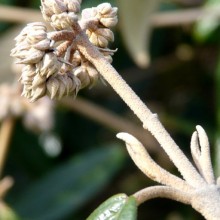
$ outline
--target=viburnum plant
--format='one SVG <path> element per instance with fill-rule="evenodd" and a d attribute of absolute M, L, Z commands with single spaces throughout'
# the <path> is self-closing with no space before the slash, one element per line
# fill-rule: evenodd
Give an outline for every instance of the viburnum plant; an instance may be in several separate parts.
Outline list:
<path fill-rule="evenodd" d="M 44 19 L 54 29 L 50 32 L 47 24 L 40 22 L 31 23 L 26 26 L 16 38 L 16 45 L 11 54 L 13 57 L 17 58 L 17 63 L 24 65 L 20 79 L 23 89 L 22 95 L 33 102 L 46 95 L 52 99 L 61 98 L 65 96 L 75 96 L 81 88 L 93 86 L 97 80 L 103 79 L 112 86 L 112 87 L 142 122 L 144 128 L 151 132 L 161 146 L 178 169 L 182 176 L 180 177 L 173 175 L 158 165 L 150 156 L 142 144 L 134 137 L 126 133 L 119 133 L 117 137 L 125 141 L 127 146 L 128 151 L 131 157 L 140 170 L 150 178 L 161 184 L 157 186 L 148 187 L 139 191 L 130 196 L 123 194 L 119 194 L 112 197 L 99 206 L 88 218 L 89 220 L 96 219 L 136 219 L 136 215 L 137 206 L 148 200 L 159 197 L 171 199 L 190 205 L 204 216 L 207 220 L 220 220 L 220 177 L 215 178 L 211 162 L 208 138 L 205 132 L 201 126 L 196 126 L 196 131 L 193 133 L 191 141 L 191 153 L 195 165 L 193 165 L 180 149 L 159 121 L 157 114 L 153 114 L 128 85 L 111 65 L 112 57 L 115 51 L 108 48 L 108 42 L 114 40 L 114 36 L 110 28 L 114 27 L 117 23 L 117 8 L 112 6 L 108 3 L 104 3 L 92 8 L 82 10 L 79 16 L 81 0 L 41 0 L 41 11 Z"/>

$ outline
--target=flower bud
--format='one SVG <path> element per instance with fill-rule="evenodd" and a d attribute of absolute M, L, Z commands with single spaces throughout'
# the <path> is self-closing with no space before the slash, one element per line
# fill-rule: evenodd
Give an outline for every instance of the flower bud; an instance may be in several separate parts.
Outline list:
<path fill-rule="evenodd" d="M 66 12 L 64 12 L 60 14 L 56 14 L 52 15 L 51 20 L 51 26 L 57 30 L 70 29 L 71 29 L 71 27 L 78 19 L 77 15 L 76 14 L 72 12 L 68 13 Z"/>
<path fill-rule="evenodd" d="M 90 78 L 86 69 L 85 66 L 81 66 L 77 67 L 74 71 L 74 75 L 80 80 L 81 84 L 81 89 L 87 87 L 90 83 Z"/>
<path fill-rule="evenodd" d="M 109 29 L 105 28 L 100 28 L 94 31 L 88 30 L 86 31 L 88 32 L 86 32 L 89 38 L 90 42 L 94 44 L 94 45 L 99 47 L 106 48 L 108 46 L 108 42 L 110 41 L 114 41 L 114 36 L 113 32 Z"/>
<path fill-rule="evenodd" d="M 64 2 L 66 5 L 68 12 L 80 13 L 79 12 L 80 10 L 81 0 L 64 0 Z"/>
<path fill-rule="evenodd" d="M 74 94 L 76 95 L 80 87 L 80 81 L 75 76 L 70 73 L 68 73 L 64 75 L 58 75 L 50 77 L 48 81 L 47 82 L 47 93 L 50 98 L 53 99 L 55 98 L 60 99 L 65 96 Z"/>
<path fill-rule="evenodd" d="M 36 73 L 39 73 L 40 75 L 45 77 L 48 78 L 52 75 L 57 74 L 60 68 L 60 64 L 57 57 L 54 53 L 50 52 L 52 53 L 46 53 L 41 61 L 36 64 Z"/>
<path fill-rule="evenodd" d="M 45 96 L 46 92 L 46 84 L 44 83 L 40 85 L 39 86 L 33 89 L 32 88 L 31 94 L 30 101 L 33 102 L 37 101 L 38 99 L 44 96 Z"/>
<path fill-rule="evenodd" d="M 41 10 L 43 17 L 45 20 L 45 21 L 49 22 L 51 21 L 51 17 L 55 14 L 59 14 L 67 11 L 67 7 L 66 6 L 63 2 L 64 1 L 58 0 L 41 0 Z"/>
<path fill-rule="evenodd" d="M 98 17 L 99 19 L 101 24 L 102 24 L 106 27 L 112 27 L 116 25 L 118 21 L 117 17 L 117 13 L 118 9 L 116 7 L 112 7 L 111 4 L 107 3 L 103 3 L 97 6 L 98 13 Z"/>

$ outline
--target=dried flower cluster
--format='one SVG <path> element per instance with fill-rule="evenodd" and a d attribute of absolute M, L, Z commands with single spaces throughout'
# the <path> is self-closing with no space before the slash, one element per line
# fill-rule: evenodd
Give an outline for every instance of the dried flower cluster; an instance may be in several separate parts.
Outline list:
<path fill-rule="evenodd" d="M 34 131 L 48 131 L 52 129 L 54 123 L 53 110 L 54 112 L 53 102 L 47 97 L 42 98 L 42 99 L 35 103 L 31 103 L 26 101 L 28 100 L 20 96 L 20 90 L 17 85 L 2 84 L 0 87 L 0 103 L 1 107 L 0 112 L 0 121 L 1 121 L 8 117 L 22 117 L 23 119 L 24 125 L 28 128 Z"/>
<path fill-rule="evenodd" d="M 93 86 L 100 77 L 98 72 L 94 66 L 80 53 L 73 40 L 77 38 L 74 27 L 76 23 L 86 32 L 90 41 L 105 57 L 111 64 L 114 51 L 107 48 L 109 42 L 114 40 L 114 33 L 109 29 L 117 24 L 117 8 L 112 6 L 108 3 L 101 4 L 96 7 L 83 10 L 80 18 L 79 16 L 81 0 L 41 0 L 41 10 L 43 17 L 50 25 L 55 30 L 49 33 L 45 23 L 40 22 L 36 22 L 28 24 L 15 39 L 16 43 L 15 47 L 11 52 L 11 56 L 17 58 L 17 63 L 24 64 L 20 80 L 23 85 L 23 90 L 22 95 L 33 102 L 47 94 L 52 99 L 56 98 L 60 99 L 64 96 L 71 95 L 76 95 L 81 88 Z"/>

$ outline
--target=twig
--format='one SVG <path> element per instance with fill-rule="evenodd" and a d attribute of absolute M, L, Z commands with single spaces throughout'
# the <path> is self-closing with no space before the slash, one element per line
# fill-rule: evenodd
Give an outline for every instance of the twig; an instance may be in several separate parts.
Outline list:
<path fill-rule="evenodd" d="M 199 19 L 209 16 L 214 16 L 219 17 L 220 13 L 220 7 L 213 7 L 205 8 L 199 7 L 197 8 L 180 10 L 163 12 L 158 12 L 152 15 L 151 19 L 151 23 L 153 27 L 159 27 L 176 26 L 180 25 L 189 24 L 195 22 Z M 38 10 L 22 8 L 20 7 L 16 7 L 0 5 L 0 20 L 5 21 L 19 23 L 24 23 L 38 21 L 43 21 L 41 14 Z"/>
<path fill-rule="evenodd" d="M 156 198 L 165 198 L 175 200 L 181 202 L 185 204 L 190 204 L 190 200 L 191 196 L 190 192 L 189 194 L 185 192 L 178 190 L 175 189 L 171 187 L 165 186 L 151 186 L 153 187 L 148 187 L 143 189 L 139 191 L 132 195 L 136 198 L 136 199 L 138 206 L 146 201 Z"/>
<path fill-rule="evenodd" d="M 0 199 L 4 199 L 3 198 L 6 194 L 8 191 L 12 186 L 14 182 L 12 178 L 8 176 L 6 177 L 4 177 L 0 182 Z"/>
<path fill-rule="evenodd" d="M 21 23 L 25 23 L 39 21 L 43 21 L 43 19 L 40 13 L 39 14 L 39 10 L 29 9 L 18 7 L 14 7 L 10 6 L 0 5 L 0 20 L 10 22 Z"/>
<path fill-rule="evenodd" d="M 193 157 L 193 159 L 197 167 L 204 178 L 209 184 L 215 184 L 215 179 L 213 171 L 211 162 L 210 149 L 208 138 L 204 130 L 201 126 L 196 126 L 197 130 L 197 131 L 193 133 L 191 141 L 191 153 Z"/>
<path fill-rule="evenodd" d="M 149 151 L 154 152 L 159 148 L 155 147 L 158 145 L 155 140 L 154 140 L 150 134 L 146 133 L 146 130 L 145 130 L 138 126 L 132 123 L 128 120 L 124 118 L 120 117 L 112 112 L 101 107 L 89 101 L 79 97 L 76 98 L 78 99 L 73 100 L 72 98 L 68 98 L 60 100 L 59 103 L 64 106 L 75 111 L 76 112 L 89 118 L 101 124 L 118 132 L 125 131 L 131 133 L 144 143 Z"/>
<path fill-rule="evenodd" d="M 147 151 L 142 144 L 136 138 L 129 134 L 123 132 L 123 133 L 116 134 L 118 138 L 123 140 L 126 144 L 128 152 L 134 162 L 141 171 L 147 176 L 151 179 L 164 185 L 171 186 L 174 188 L 178 187 L 179 190 L 188 191 L 189 193 L 192 189 L 185 181 L 178 177 L 172 174 L 165 170 L 156 163 L 155 162 L 150 156 Z"/>
<path fill-rule="evenodd" d="M 205 183 L 199 174 L 174 141 L 170 136 L 158 119 L 156 115 L 152 113 L 144 103 L 140 99 L 117 72 L 108 62 L 103 56 L 89 41 L 85 33 L 80 30 L 80 27 L 74 26 L 73 29 L 79 34 L 76 40 L 77 48 L 96 68 L 104 78 L 112 87 L 129 107 L 136 115 L 140 119 L 143 124 L 144 128 L 151 132 L 152 134 L 157 140 L 178 169 L 186 181 L 190 183 L 193 186 L 198 187 Z M 192 180 L 192 175 L 194 177 Z"/>
<path fill-rule="evenodd" d="M 1 126 L 0 131 L 0 177 L 2 174 L 3 168 L 5 160 L 6 155 L 8 150 L 9 143 L 12 133 L 12 132 L 14 125 L 14 118 L 10 117 L 4 119 Z"/>
<path fill-rule="evenodd" d="M 186 24 L 190 24 L 199 20 L 199 19 L 212 16 L 213 17 L 219 18 L 220 16 L 220 7 L 214 6 L 216 7 L 202 8 L 201 7 L 190 9 L 178 10 L 170 12 L 159 12 L 152 15 L 151 19 L 151 23 L 153 27 L 159 27 L 176 26 Z"/>

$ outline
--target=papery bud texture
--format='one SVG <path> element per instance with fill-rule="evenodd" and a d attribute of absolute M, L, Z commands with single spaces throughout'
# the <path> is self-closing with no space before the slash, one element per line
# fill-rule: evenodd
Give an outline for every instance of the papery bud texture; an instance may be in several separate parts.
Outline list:
<path fill-rule="evenodd" d="M 41 10 L 43 17 L 50 25 L 54 30 L 48 33 L 46 25 L 41 22 L 36 22 L 28 24 L 15 39 L 16 42 L 15 47 L 11 52 L 11 56 L 17 58 L 17 63 L 24 64 L 21 75 L 19 80 L 23 86 L 22 96 L 26 97 L 32 102 L 37 100 L 46 95 L 53 99 L 59 99 L 65 96 L 70 95 L 76 96 L 79 90 L 85 87 L 91 87 L 101 78 L 95 67 L 81 53 L 77 44 L 77 38 L 80 30 L 85 31 L 91 43 L 96 46 L 99 51 L 103 54 L 108 62 L 112 62 L 112 56 L 115 51 L 108 49 L 108 43 L 114 41 L 114 33 L 109 29 L 117 23 L 117 8 L 108 3 L 104 3 L 92 8 L 84 9 L 79 18 L 81 0 L 41 0 Z"/>
<path fill-rule="evenodd" d="M 73 72 L 76 77 L 81 81 L 81 88 L 87 87 L 91 87 L 97 82 L 99 78 L 99 74 L 97 70 L 88 62 L 84 63 L 82 63 L 84 64 L 76 68 Z"/>
<path fill-rule="evenodd" d="M 71 13 L 64 12 L 60 14 L 56 14 L 52 15 L 51 20 L 51 26 L 57 30 L 62 30 L 67 29 L 65 30 L 71 29 L 71 27 L 78 19 L 77 15 L 74 14 L 76 13 L 70 12 Z"/>
<path fill-rule="evenodd" d="M 37 63 L 42 59 L 44 55 L 46 50 L 50 49 L 50 41 L 47 37 L 47 29 L 44 23 L 40 22 L 35 22 L 27 25 L 15 39 L 16 43 L 15 47 L 11 52 L 11 56 L 12 56 L 18 59 L 17 63 L 26 64 L 32 64 Z"/>
<path fill-rule="evenodd" d="M 97 17 L 99 18 L 100 23 L 106 27 L 110 28 L 111 27 L 115 26 L 117 23 L 118 22 L 117 13 L 118 10 L 117 7 L 113 7 L 108 3 L 103 3 L 97 6 L 98 13 Z"/>
<path fill-rule="evenodd" d="M 48 96 L 52 99 L 60 99 L 65 96 L 72 95 L 77 95 L 78 92 L 81 86 L 81 84 L 80 80 L 71 73 L 70 73 L 63 75 L 59 75 L 52 77 L 51 76 L 47 82 L 47 92 Z"/>
<path fill-rule="evenodd" d="M 113 32 L 110 29 L 106 28 L 100 28 L 95 31 L 87 30 L 87 34 L 89 38 L 90 42 L 99 47 L 106 48 L 108 45 L 109 41 L 114 41 L 114 36 Z"/>

